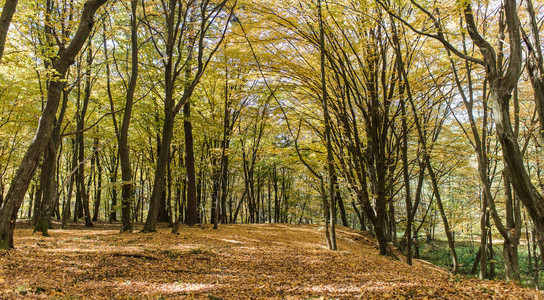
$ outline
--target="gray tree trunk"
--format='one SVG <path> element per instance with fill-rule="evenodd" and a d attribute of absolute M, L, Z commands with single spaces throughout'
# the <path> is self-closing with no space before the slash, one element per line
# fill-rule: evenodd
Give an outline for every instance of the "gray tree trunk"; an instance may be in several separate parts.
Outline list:
<path fill-rule="evenodd" d="M 13 15 L 15 12 L 18 0 L 6 0 L 6 1 L 2 10 L 2 14 L 0 16 L 0 63 L 3 56 L 6 41 L 7 37 L 7 34 Z"/>

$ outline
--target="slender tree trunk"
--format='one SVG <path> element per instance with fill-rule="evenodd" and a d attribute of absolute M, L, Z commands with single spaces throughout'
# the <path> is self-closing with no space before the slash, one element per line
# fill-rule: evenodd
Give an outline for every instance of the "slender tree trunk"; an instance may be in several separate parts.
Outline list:
<path fill-rule="evenodd" d="M 95 160 L 97 175 L 97 180 L 95 194 L 95 201 L 92 221 L 94 222 L 98 221 L 99 218 L 100 206 L 102 198 L 101 199 L 102 193 L 102 168 L 100 156 L 97 151 L 96 155 Z M 95 152 L 98 145 L 98 138 L 95 138 Z"/>
<path fill-rule="evenodd" d="M 173 154 L 169 156 L 169 160 L 167 166 L 167 179 L 166 186 L 167 184 L 166 191 L 166 206 L 168 218 L 168 226 L 173 228 L 174 224 L 174 212 L 172 208 L 172 173 L 171 166 L 173 158 L 174 152 Z"/>
<path fill-rule="evenodd" d="M 121 232 L 132 232 L 131 211 L 132 204 L 134 200 L 133 181 L 133 176 L 130 157 L 130 150 L 128 144 L 128 137 L 135 91 L 137 83 L 138 71 L 138 38 L 137 8 L 138 0 L 131 0 L 131 71 L 130 80 L 127 91 L 124 114 L 118 141 L 119 143 L 119 155 L 121 167 L 121 174 L 123 183 L 122 190 L 122 206 L 121 210 L 122 218 L 122 225 Z"/>
<path fill-rule="evenodd" d="M 29 193 L 29 202 L 27 218 L 30 219 L 31 219 L 32 215 L 32 211 L 34 199 L 36 195 L 37 187 L 36 189 L 36 184 L 33 184 Z M 1 208 L 1 204 L 0 202 L 0 206 Z"/>
<path fill-rule="evenodd" d="M 519 240 L 521 236 L 521 212 L 520 201 L 516 201 L 515 196 L 512 194 L 510 181 L 506 172 L 504 172 L 505 199 L 507 228 L 509 228 L 507 238 L 504 239 L 503 248 L 503 252 L 505 271 L 505 276 L 507 280 L 519 281 L 520 279 L 519 257 L 518 252 Z"/>
<path fill-rule="evenodd" d="M 69 181 L 68 186 L 68 190 L 63 202 L 62 224 L 61 227 L 62 229 L 66 228 L 69 218 L 70 220 L 71 206 L 71 200 L 73 191 L 73 187 L 75 180 L 75 174 L 71 174 L 68 178 Z M 76 168 L 78 163 L 77 158 L 78 149 L 77 144 L 73 138 L 72 141 L 72 154 L 71 167 L 68 168 L 69 173 Z"/>
<path fill-rule="evenodd" d="M 488 212 L 487 207 L 487 202 L 483 193 L 481 197 L 482 203 L 480 222 L 480 231 L 481 229 L 480 238 L 480 247 L 479 251 L 480 255 L 479 258 L 480 258 L 479 262 L 480 266 L 479 279 L 486 279 L 487 265 L 487 228 L 486 228 Z"/>
<path fill-rule="evenodd" d="M 402 124 L 402 141 L 403 139 L 402 148 L 403 174 L 405 195 L 406 214 L 407 218 L 405 230 L 406 242 L 407 264 L 412 265 L 412 201 L 411 196 L 410 181 L 408 161 L 408 134 L 407 117 L 405 105 L 405 100 L 403 97 L 401 100 Z"/>
<path fill-rule="evenodd" d="M 410 84 L 407 74 L 407 70 L 400 55 L 399 55 L 398 59 L 400 71 L 405 85 L 406 93 L 412 112 L 415 117 L 414 119 L 415 125 L 418 135 L 419 143 L 423 151 L 423 160 L 426 165 L 431 180 L 433 191 L 436 197 L 437 204 L 443 223 L 446 236 L 448 241 L 448 245 L 452 261 L 452 271 L 455 275 L 459 270 L 457 254 L 455 249 L 455 245 L 453 233 L 450 228 L 444 209 L 435 173 L 430 161 L 430 154 L 428 153 L 427 142 L 419 119 L 417 116 L 418 112 L 415 106 Z M 398 48 L 397 53 L 400 51 Z"/>
<path fill-rule="evenodd" d="M 36 192 L 36 196 L 34 201 L 34 205 L 32 213 L 32 221 L 33 225 L 36 225 L 39 217 L 41 204 L 43 195 L 44 185 L 46 183 L 46 179 L 44 179 L 41 171 L 40 170 L 39 176 L 39 181 L 38 186 Z M 43 164 L 39 167 L 42 168 Z"/>
<path fill-rule="evenodd" d="M 274 165 L 273 170 L 273 177 L 274 197 L 274 223 L 279 223 L 279 207 L 278 188 L 278 184 L 277 169 L 276 165 Z"/>
<path fill-rule="evenodd" d="M 191 116 L 190 112 L 191 110 L 191 105 L 189 100 L 184 106 L 184 123 L 185 143 L 185 147 L 186 155 L 185 160 L 187 175 L 187 205 L 186 224 L 193 225 L 197 223 L 197 216 L 196 193 L 196 175 L 195 171 L 194 148 L 194 144 L 193 140 Z M 190 76 L 190 69 L 186 75 L 186 81 Z"/>
<path fill-rule="evenodd" d="M 343 199 L 339 188 L 337 188 L 335 192 L 336 203 L 338 204 L 338 207 L 340 211 L 340 216 L 342 221 L 342 225 L 346 227 L 350 226 L 349 225 Z M 334 179 L 334 185 L 338 187 L 338 180 L 337 175 Z"/>
<path fill-rule="evenodd" d="M 226 201 L 227 203 L 228 171 L 229 161 L 228 150 L 230 146 L 231 123 L 230 108 L 229 88 L 228 83 L 228 64 L 226 64 L 225 77 L 225 101 L 224 105 L 223 128 L 223 134 L 221 160 L 221 172 L 220 176 L 221 184 L 221 197 L 220 201 L 221 211 L 221 215 L 220 219 L 221 223 L 227 223 L 228 219 L 227 218 Z"/>
<path fill-rule="evenodd" d="M 333 244 L 331 239 L 331 235 L 329 223 L 330 219 L 329 218 L 329 201 L 327 201 L 327 195 L 323 178 L 321 176 L 320 181 L 320 190 L 322 199 L 323 207 L 323 211 L 325 222 L 325 236 L 327 244 L 328 249 L 331 250 L 333 249 Z"/>
<path fill-rule="evenodd" d="M 90 39 L 88 43 L 87 64 L 85 74 L 86 80 L 84 90 L 84 96 L 81 108 L 78 115 L 76 141 L 78 144 L 78 149 L 79 151 L 78 156 L 80 165 L 77 170 L 78 190 L 78 203 L 81 203 L 84 212 L 85 222 L 85 226 L 89 227 L 93 226 L 91 219 L 92 217 L 90 213 L 89 198 L 87 197 L 85 181 L 85 165 L 81 164 L 85 159 L 84 131 L 85 119 L 89 101 L 90 101 L 91 85 L 91 75 L 92 53 L 91 42 Z"/>
<path fill-rule="evenodd" d="M 331 224 L 330 233 L 331 234 L 330 241 L 329 250 L 337 250 L 335 226 L 336 212 L 335 193 L 338 187 L 335 184 L 334 178 L 336 177 L 335 171 L 334 160 L 332 149 L 331 132 L 331 120 L 328 108 L 328 99 L 325 68 L 325 43 L 322 13 L 321 0 L 318 0 L 318 5 L 320 40 L 320 59 L 321 77 L 322 107 L 324 116 L 325 128 L 324 134 L 327 150 L 327 167 L 329 179 L 329 190 L 330 210 L 330 216 L 329 216 Z"/>
<path fill-rule="evenodd" d="M 450 228 L 444 208 L 442 202 L 435 173 L 430 164 L 430 160 L 427 156 L 425 159 L 427 162 L 427 167 L 431 180 L 436 199 L 436 202 L 439 209 L 440 215 L 442 219 L 445 233 L 447 238 L 449 248 L 452 262 L 452 272 L 456 275 L 459 271 L 459 266 L 458 262 L 457 253 L 455 249 L 455 243 L 454 239 L 453 232 Z"/>
<path fill-rule="evenodd" d="M 110 223 L 117 221 L 117 205 L 118 195 L 117 182 L 119 162 L 118 152 L 116 153 L 112 153 L 111 162 L 111 167 L 113 168 L 110 172 L 110 182 L 112 186 L 111 189 L 111 204 L 109 214 L 109 218 L 108 218 Z"/>

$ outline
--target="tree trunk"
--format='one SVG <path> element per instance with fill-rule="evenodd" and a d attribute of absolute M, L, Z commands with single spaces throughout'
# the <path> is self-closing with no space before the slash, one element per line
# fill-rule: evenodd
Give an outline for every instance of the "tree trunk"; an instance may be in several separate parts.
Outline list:
<path fill-rule="evenodd" d="M 84 90 L 84 97 L 77 125 L 76 141 L 78 145 L 79 154 L 78 155 L 80 165 L 79 165 L 77 173 L 77 179 L 79 184 L 78 195 L 78 203 L 81 203 L 84 212 L 85 226 L 92 227 L 92 218 L 90 211 L 89 199 L 86 192 L 85 177 L 85 164 L 82 163 L 85 159 L 84 131 L 85 119 L 89 101 L 90 101 L 91 85 L 91 73 L 90 69 L 93 60 L 92 55 L 91 40 L 89 39 L 88 45 L 87 62 L 85 76 L 86 78 Z"/>
<path fill-rule="evenodd" d="M 453 233 L 449 226 L 449 225 L 444 208 L 442 202 L 435 173 L 431 165 L 430 166 L 430 161 L 429 157 L 425 154 L 425 160 L 427 163 L 427 168 L 430 175 L 434 193 L 435 193 L 437 206 L 438 206 L 441 218 L 442 218 L 444 229 L 447 239 L 452 262 L 452 270 L 453 274 L 457 274 L 459 271 L 459 267 L 457 255 L 455 248 L 455 243 Z"/>
<path fill-rule="evenodd" d="M 109 217 L 108 219 L 110 223 L 117 221 L 117 201 L 118 195 L 117 182 L 118 170 L 119 162 L 118 153 L 112 153 L 111 163 L 113 170 L 110 170 L 110 182 L 112 187 L 111 188 L 111 204 L 110 208 Z"/>
<path fill-rule="evenodd" d="M 406 120 L 407 118 L 405 104 L 405 99 L 401 98 L 402 126 L 402 140 L 403 138 L 402 147 L 403 173 L 405 196 L 406 214 L 407 218 L 405 230 L 405 234 L 407 247 L 406 248 L 407 264 L 412 266 L 412 201 L 411 196 L 410 181 L 408 161 L 408 128 Z"/>
<path fill-rule="evenodd" d="M 480 238 L 480 247 L 479 252 L 480 254 L 479 259 L 480 257 L 479 263 L 480 267 L 479 278 L 482 279 L 486 279 L 487 265 L 487 229 L 486 225 L 488 220 L 487 221 L 488 211 L 487 206 L 487 202 L 484 195 L 482 195 L 481 200 L 482 200 L 482 204 L 480 222 L 480 231 L 481 229 Z"/>
<path fill-rule="evenodd" d="M 61 227 L 62 229 L 66 228 L 67 223 L 70 218 L 71 208 L 71 200 L 73 191 L 73 187 L 75 180 L 75 174 L 71 174 L 68 178 L 69 182 L 68 185 L 68 190 L 63 202 L 62 223 Z M 71 168 L 68 169 L 69 172 L 76 169 L 78 164 L 77 159 L 78 148 L 76 143 L 74 139 L 72 139 L 72 153 Z"/>
<path fill-rule="evenodd" d="M 34 232 L 41 232 L 43 236 L 49 236 L 48 232 L 52 211 L 52 207 L 56 191 L 56 182 L 55 178 L 56 162 L 56 147 L 55 143 L 52 139 L 48 144 L 48 148 L 45 153 L 44 160 L 42 167 L 42 173 L 41 180 L 43 180 L 43 196 L 35 223 Z"/>
<path fill-rule="evenodd" d="M 130 150 L 128 144 L 128 137 L 134 99 L 134 95 L 137 83 L 138 71 L 138 47 L 137 8 L 138 0 L 131 0 L 131 71 L 130 80 L 127 91 L 123 121 L 119 135 L 119 153 L 123 185 L 122 188 L 122 206 L 121 210 L 122 218 L 122 225 L 121 232 L 132 232 L 131 211 L 132 204 L 134 200 L 133 183 L 133 177 L 130 156 Z"/>
<path fill-rule="evenodd" d="M 197 215 L 196 192 L 196 182 L 194 152 L 194 146 L 192 130 L 191 115 L 190 116 L 191 107 L 190 100 L 184 106 L 184 119 L 185 147 L 186 155 L 185 160 L 187 175 L 187 203 L 186 224 L 193 225 L 197 223 Z M 189 80 L 190 74 L 190 69 L 186 75 L 186 80 Z"/>
<path fill-rule="evenodd" d="M 99 217 L 100 208 L 102 192 L 102 167 L 101 163 L 100 156 L 97 151 L 95 159 L 96 169 L 98 174 L 96 187 L 95 194 L 95 201 L 92 221 L 94 222 L 98 221 Z M 95 142 L 95 152 L 98 146 L 98 140 L 96 137 Z"/>
<path fill-rule="evenodd" d="M 170 109 L 165 109 L 165 118 L 163 126 L 161 143 L 157 160 L 157 164 L 155 172 L 154 181 L 152 192 L 149 205 L 149 210 L 145 225 L 144 226 L 143 232 L 152 232 L 156 231 L 157 219 L 158 218 L 160 201 L 165 187 L 165 179 L 166 165 L 168 161 L 169 151 L 172 139 L 175 116 Z"/>
<path fill-rule="evenodd" d="M 330 233 L 330 241 L 329 250 L 337 250 L 335 226 L 336 212 L 335 193 L 338 187 L 336 186 L 334 178 L 336 177 L 335 170 L 334 159 L 332 150 L 331 129 L 331 120 L 328 108 L 328 99 L 325 68 L 325 43 L 322 13 L 321 0 L 318 0 L 318 10 L 320 42 L 320 59 L 321 81 L 321 85 L 322 99 L 321 99 L 325 125 L 324 137 L 325 139 L 327 151 L 327 167 L 329 179 L 329 184 L 330 216 L 325 217 L 330 219 L 331 224 Z"/>
<path fill-rule="evenodd" d="M 465 5 L 464 11 L 467 28 L 471 38 L 484 57 L 482 64 L 485 68 L 490 88 L 493 116 L 504 159 L 509 177 L 517 196 L 525 206 L 537 230 L 539 244 L 544 247 L 544 199 L 532 183 L 525 167 L 522 154 L 511 123 L 510 114 L 510 103 L 512 92 L 517 85 L 522 69 L 522 54 L 519 19 L 517 13 L 517 5 L 515 0 L 504 0 L 505 20 L 508 29 L 510 45 L 510 55 L 506 72 L 503 72 L 502 64 L 498 64 L 496 51 L 478 32 L 470 2 Z"/>
<path fill-rule="evenodd" d="M 18 0 L 6 0 L 0 18 L 0 63 L 3 56 L 8 31 L 13 15 L 15 12 Z"/>
<path fill-rule="evenodd" d="M 55 120 L 52 131 L 52 136 L 45 151 L 44 162 L 42 168 L 41 180 L 44 181 L 43 186 L 44 186 L 42 199 L 40 206 L 39 214 L 36 219 L 37 220 L 35 225 L 34 232 L 41 232 L 43 236 L 49 236 L 48 229 L 51 225 L 51 218 L 54 206 L 58 199 L 57 182 L 55 177 L 57 168 L 57 152 L 60 145 L 60 141 L 61 125 L 63 121 L 68 102 L 68 91 L 63 91 L 63 100 L 58 120 Z"/>
<path fill-rule="evenodd" d="M 39 174 L 39 178 L 40 178 L 36 192 L 36 196 L 34 202 L 33 214 L 32 219 L 33 225 L 36 225 L 40 214 L 40 210 L 43 194 L 44 186 L 47 181 L 46 179 L 42 178 L 44 174 L 42 175 L 41 171 Z M 40 165 L 40 169 L 42 168 Z"/>
<path fill-rule="evenodd" d="M 342 221 L 342 225 L 346 227 L 350 226 L 349 225 L 347 218 L 347 216 L 343 199 L 339 188 L 337 188 L 335 192 L 336 203 L 338 204 L 338 207 L 340 211 L 340 216 Z M 335 184 L 333 185 L 338 186 L 338 182 L 337 175 L 334 179 Z"/>

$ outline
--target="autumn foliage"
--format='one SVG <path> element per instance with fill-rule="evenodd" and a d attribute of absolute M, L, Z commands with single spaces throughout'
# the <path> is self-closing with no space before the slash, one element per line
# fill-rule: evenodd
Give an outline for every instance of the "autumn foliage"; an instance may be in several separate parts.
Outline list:
<path fill-rule="evenodd" d="M 327 250 L 321 227 L 317 225 L 298 226 L 281 224 L 225 225 L 216 230 L 211 229 L 211 225 L 180 228 L 180 235 L 172 235 L 167 228 L 160 227 L 157 234 L 138 233 L 134 234 L 119 233 L 117 226 L 100 224 L 91 229 L 74 224 L 67 230 L 50 230 L 52 236 L 47 238 L 32 233 L 30 226 L 23 224 L 17 231 L 17 250 L 0 252 L 0 298 L 93 298 L 100 299 L 123 298 L 246 299 L 351 299 L 355 298 L 372 299 L 394 298 L 435 299 L 535 299 L 544 297 L 544 293 L 499 281 L 485 281 L 453 276 L 448 272 L 426 262 L 415 260 L 414 266 L 406 265 L 401 254 L 397 253 L 398 258 L 380 256 L 376 240 L 367 233 L 343 227 L 338 228 L 338 244 L 341 251 L 334 252 Z"/>

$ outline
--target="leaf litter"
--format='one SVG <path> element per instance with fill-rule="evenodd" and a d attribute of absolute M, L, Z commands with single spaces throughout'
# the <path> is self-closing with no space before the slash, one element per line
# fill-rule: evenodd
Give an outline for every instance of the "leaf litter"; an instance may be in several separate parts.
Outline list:
<path fill-rule="evenodd" d="M 445 270 L 423 261 L 415 260 L 414 266 L 408 266 L 403 261 L 379 255 L 376 242 L 368 233 L 342 227 L 337 230 L 339 251 L 327 251 L 323 233 L 317 225 L 256 224 L 242 225 L 220 225 L 217 231 L 207 225 L 181 228 L 178 235 L 172 235 L 169 228 L 160 226 L 157 233 L 118 233 L 118 225 L 98 224 L 90 230 L 79 224 L 70 225 L 69 230 L 50 230 L 51 238 L 33 234 L 29 224 L 22 224 L 16 231 L 16 250 L 0 252 L 0 298 L 7 299 L 41 298 L 46 299 L 171 299 L 428 299 L 544 299 L 543 292 L 500 281 L 485 281 L 452 275 Z"/>

